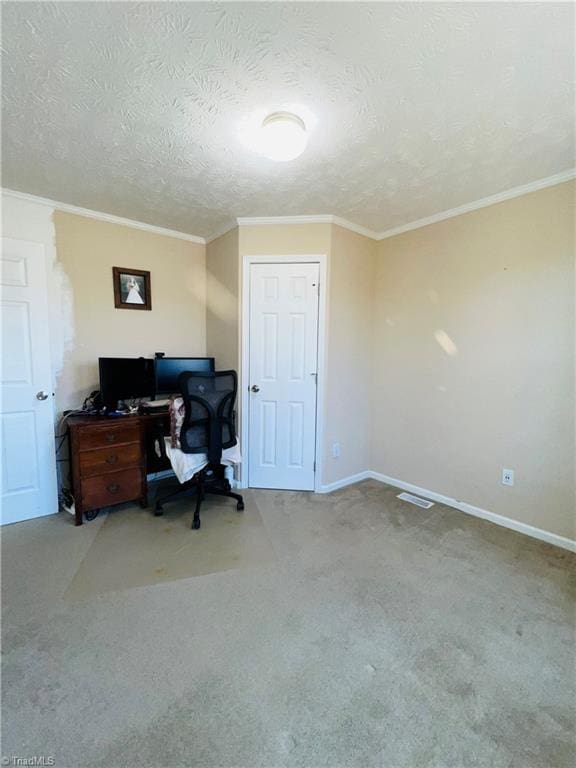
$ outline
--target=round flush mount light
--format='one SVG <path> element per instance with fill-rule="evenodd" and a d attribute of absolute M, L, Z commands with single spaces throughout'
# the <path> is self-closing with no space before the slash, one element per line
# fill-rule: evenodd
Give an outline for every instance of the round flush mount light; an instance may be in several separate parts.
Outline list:
<path fill-rule="evenodd" d="M 283 162 L 293 160 L 303 153 L 307 145 L 308 138 L 304 121 L 295 114 L 288 112 L 275 112 L 264 118 L 261 127 L 259 139 L 259 149 L 262 154 L 275 161 Z"/>

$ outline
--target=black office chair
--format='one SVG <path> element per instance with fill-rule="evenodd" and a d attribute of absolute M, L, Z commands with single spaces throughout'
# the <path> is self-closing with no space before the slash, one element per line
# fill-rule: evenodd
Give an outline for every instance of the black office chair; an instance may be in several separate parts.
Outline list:
<path fill-rule="evenodd" d="M 230 484 L 226 478 L 221 462 L 222 450 L 234 446 L 236 442 L 234 407 L 237 394 L 237 376 L 235 371 L 223 371 L 221 372 L 183 372 L 179 378 L 179 384 L 185 407 L 185 415 L 180 434 L 180 446 L 184 453 L 206 453 L 208 458 L 208 464 L 175 492 L 156 501 L 155 514 L 161 516 L 163 503 L 179 493 L 194 489 L 196 493 L 196 503 L 192 529 L 200 529 L 200 506 L 207 493 L 233 498 L 237 503 L 237 511 L 244 510 L 243 496 L 232 492 Z"/>

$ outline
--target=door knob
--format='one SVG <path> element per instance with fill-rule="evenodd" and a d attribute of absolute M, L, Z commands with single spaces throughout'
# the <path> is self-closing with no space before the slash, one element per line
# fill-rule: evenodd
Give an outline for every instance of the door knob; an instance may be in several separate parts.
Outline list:
<path fill-rule="evenodd" d="M 260 389 L 258 385 L 255 384 L 250 387 L 251 391 L 256 393 L 260 391 Z"/>
<path fill-rule="evenodd" d="M 45 391 L 41 390 L 36 394 L 36 398 L 41 401 L 48 399 L 49 396 Z"/>

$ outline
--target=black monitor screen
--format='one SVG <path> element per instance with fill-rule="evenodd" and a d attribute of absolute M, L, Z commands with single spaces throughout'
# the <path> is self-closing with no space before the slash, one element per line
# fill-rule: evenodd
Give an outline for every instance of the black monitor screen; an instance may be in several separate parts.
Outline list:
<path fill-rule="evenodd" d="M 110 409 L 116 408 L 119 400 L 128 401 L 139 398 L 152 397 L 154 390 L 154 363 L 153 359 L 137 358 L 99 358 L 100 388 L 103 403 Z"/>
<path fill-rule="evenodd" d="M 172 395 L 180 392 L 178 380 L 181 373 L 189 371 L 194 372 L 210 372 L 214 371 L 214 358 L 178 358 L 164 357 L 155 359 L 156 385 L 156 395 Z"/>

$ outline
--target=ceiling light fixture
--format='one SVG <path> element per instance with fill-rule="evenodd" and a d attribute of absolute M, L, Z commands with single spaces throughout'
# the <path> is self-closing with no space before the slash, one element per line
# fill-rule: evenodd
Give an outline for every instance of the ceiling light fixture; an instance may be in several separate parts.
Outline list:
<path fill-rule="evenodd" d="M 260 133 L 260 152 L 272 160 L 283 162 L 293 160 L 303 153 L 307 145 L 308 138 L 304 121 L 295 114 L 288 112 L 276 112 L 269 115 L 263 120 Z"/>

